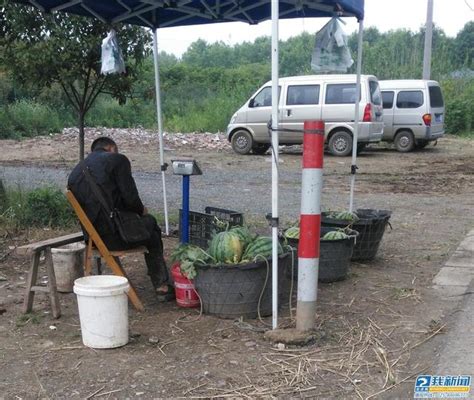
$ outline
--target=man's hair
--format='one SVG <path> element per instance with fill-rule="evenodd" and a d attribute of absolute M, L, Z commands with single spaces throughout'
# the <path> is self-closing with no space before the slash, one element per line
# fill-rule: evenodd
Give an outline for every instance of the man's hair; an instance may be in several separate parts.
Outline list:
<path fill-rule="evenodd" d="M 108 146 L 116 146 L 116 144 L 111 138 L 107 137 L 100 137 L 96 139 L 92 143 L 91 147 L 91 151 L 102 150 L 104 149 Z"/>

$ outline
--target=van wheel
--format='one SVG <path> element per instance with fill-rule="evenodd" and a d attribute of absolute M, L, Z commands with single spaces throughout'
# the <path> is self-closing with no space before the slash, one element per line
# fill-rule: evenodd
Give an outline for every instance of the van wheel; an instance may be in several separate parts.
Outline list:
<path fill-rule="evenodd" d="M 270 147 L 270 145 L 269 144 L 259 143 L 257 144 L 255 144 L 252 149 L 253 153 L 258 155 L 262 155 L 266 153 Z"/>
<path fill-rule="evenodd" d="M 402 152 L 409 152 L 413 150 L 415 146 L 415 140 L 413 134 L 409 131 L 401 131 L 395 136 L 394 143 L 397 150 L 397 151 Z"/>
<path fill-rule="evenodd" d="M 352 149 L 352 136 L 345 131 L 339 131 L 331 135 L 328 145 L 328 148 L 331 154 L 335 156 L 347 156 L 351 153 Z"/>
<path fill-rule="evenodd" d="M 240 130 L 233 134 L 231 141 L 232 147 L 235 152 L 242 155 L 249 154 L 252 149 L 253 143 L 253 139 L 251 135 L 248 131 Z"/>

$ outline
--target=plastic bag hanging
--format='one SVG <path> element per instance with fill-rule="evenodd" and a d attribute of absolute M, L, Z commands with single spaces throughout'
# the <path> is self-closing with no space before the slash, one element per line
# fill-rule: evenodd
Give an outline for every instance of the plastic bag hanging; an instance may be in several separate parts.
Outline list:
<path fill-rule="evenodd" d="M 102 41 L 101 52 L 101 74 L 124 73 L 125 71 L 125 64 L 121 50 L 118 41 L 116 33 L 113 29 L 108 34 L 106 38 Z"/>
<path fill-rule="evenodd" d="M 346 36 L 337 17 L 333 17 L 320 31 L 316 33 L 315 47 L 312 56 L 311 65 L 313 72 L 323 73 L 334 72 L 345 73 L 352 66 L 354 62 L 351 55 Z"/>

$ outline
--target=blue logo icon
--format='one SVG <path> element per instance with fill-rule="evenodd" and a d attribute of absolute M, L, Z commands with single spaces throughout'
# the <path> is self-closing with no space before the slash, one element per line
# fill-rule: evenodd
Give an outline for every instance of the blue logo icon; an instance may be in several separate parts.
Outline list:
<path fill-rule="evenodd" d="M 471 375 L 458 375 L 452 376 L 448 375 L 444 376 L 440 375 L 421 375 L 416 378 L 414 393 L 414 398 L 466 398 L 469 396 L 471 384 Z"/>

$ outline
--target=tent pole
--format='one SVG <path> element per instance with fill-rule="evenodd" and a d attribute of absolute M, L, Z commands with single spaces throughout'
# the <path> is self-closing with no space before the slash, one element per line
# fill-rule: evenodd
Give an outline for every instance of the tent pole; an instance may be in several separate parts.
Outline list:
<path fill-rule="evenodd" d="M 272 27 L 272 55 L 271 59 L 272 73 L 272 130 L 271 134 L 272 152 L 272 240 L 273 244 L 272 251 L 272 329 L 278 328 L 278 220 L 279 216 L 278 203 L 278 162 L 279 142 L 278 121 L 278 104 L 279 100 L 278 91 L 279 67 L 279 49 L 278 45 L 279 35 L 279 4 L 278 0 L 272 0 L 271 5 Z"/>
<path fill-rule="evenodd" d="M 359 112 L 360 104 L 361 82 L 362 53 L 363 43 L 363 22 L 362 18 L 359 22 L 358 42 L 357 61 L 357 76 L 356 80 L 355 107 L 354 129 L 353 140 L 352 153 L 351 174 L 351 178 L 350 197 L 349 212 L 353 212 L 355 183 L 357 167 L 356 165 L 357 157 L 358 134 L 359 130 Z"/>
<path fill-rule="evenodd" d="M 158 126 L 159 142 L 160 163 L 161 169 L 163 192 L 164 209 L 165 223 L 165 234 L 169 236 L 169 228 L 168 207 L 167 203 L 166 182 L 165 172 L 167 167 L 164 161 L 163 136 L 162 111 L 161 104 L 160 84 L 159 67 L 158 52 L 157 29 L 153 29 L 153 50 L 154 62 L 155 82 L 156 102 L 157 122 Z"/>

